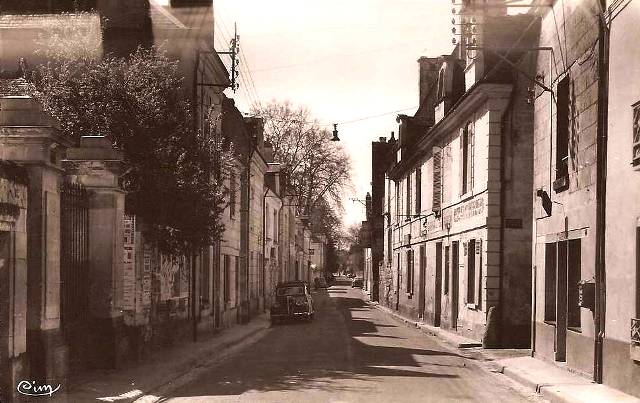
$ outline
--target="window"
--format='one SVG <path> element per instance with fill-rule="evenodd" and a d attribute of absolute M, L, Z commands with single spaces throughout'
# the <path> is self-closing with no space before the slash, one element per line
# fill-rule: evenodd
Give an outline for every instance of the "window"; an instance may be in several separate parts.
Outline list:
<path fill-rule="evenodd" d="M 633 134 L 632 157 L 632 164 L 636 167 L 640 166 L 640 102 L 633 105 Z"/>
<path fill-rule="evenodd" d="M 460 154 L 461 170 L 461 183 L 460 194 L 463 195 L 472 190 L 473 188 L 474 162 L 473 164 L 474 156 L 474 135 L 473 126 L 470 121 L 461 132 L 460 139 L 460 146 L 461 150 Z"/>
<path fill-rule="evenodd" d="M 230 256 L 225 254 L 223 257 L 223 274 L 224 280 L 223 278 L 224 285 L 223 292 L 224 302 L 231 302 L 231 289 L 230 285 L 231 281 L 230 270 Z"/>
<path fill-rule="evenodd" d="M 387 262 L 390 266 L 391 263 L 392 255 L 392 229 L 389 227 L 387 230 Z"/>
<path fill-rule="evenodd" d="M 232 167 L 229 179 L 229 204 L 230 218 L 234 218 L 236 214 L 236 185 L 237 187 L 236 180 L 236 174 Z"/>
<path fill-rule="evenodd" d="M 396 222 L 399 221 L 400 215 L 401 214 L 400 209 L 401 205 L 400 200 L 400 184 L 399 182 L 395 182 L 395 208 Z"/>
<path fill-rule="evenodd" d="M 407 269 L 406 282 L 406 292 L 412 294 L 413 292 L 414 269 L 414 255 L 413 250 L 408 250 L 406 253 L 406 265 Z"/>
<path fill-rule="evenodd" d="M 555 186 L 556 190 L 563 190 L 567 188 L 568 182 L 565 178 L 568 176 L 569 138 L 569 86 L 570 80 L 568 75 L 558 82 L 557 91 L 557 104 L 556 127 L 556 180 L 561 179 L 565 179 Z"/>
<path fill-rule="evenodd" d="M 421 168 L 417 168 L 416 170 L 415 191 L 415 214 L 420 214 L 422 210 L 421 205 L 421 181 L 422 183 L 421 174 Z"/>
<path fill-rule="evenodd" d="M 441 100 L 445 95 L 445 87 L 444 83 L 445 73 L 446 63 L 445 65 L 444 63 L 439 72 L 438 85 L 437 94 L 438 100 Z"/>
<path fill-rule="evenodd" d="M 412 209 L 412 191 L 411 174 L 409 174 L 406 179 L 406 204 L 405 211 L 406 219 L 409 220 L 410 218 L 411 213 Z"/>
<path fill-rule="evenodd" d="M 202 301 L 208 302 L 210 297 L 210 274 L 209 270 L 210 266 L 209 255 L 209 248 L 204 248 L 200 255 L 200 296 Z"/>
<path fill-rule="evenodd" d="M 442 149 L 438 147 L 433 147 L 433 179 L 432 183 L 433 187 L 432 198 L 432 210 L 437 214 L 441 211 L 442 193 Z"/>
<path fill-rule="evenodd" d="M 444 283 L 443 292 L 446 296 L 447 295 L 449 291 L 449 285 L 450 263 L 450 255 L 449 251 L 450 247 L 445 245 L 444 258 L 445 263 L 444 268 Z"/>
<path fill-rule="evenodd" d="M 274 242 L 277 242 L 278 240 L 278 214 L 277 210 L 274 209 L 273 214 L 273 238 Z"/>
<path fill-rule="evenodd" d="M 474 239 L 470 239 L 467 244 L 467 302 L 473 305 L 476 301 L 476 263 L 475 256 L 476 258 L 475 243 L 476 243 Z"/>

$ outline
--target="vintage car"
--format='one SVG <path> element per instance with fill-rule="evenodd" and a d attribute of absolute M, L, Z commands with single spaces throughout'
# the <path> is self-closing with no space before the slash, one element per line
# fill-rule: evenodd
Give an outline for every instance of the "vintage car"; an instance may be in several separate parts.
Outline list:
<path fill-rule="evenodd" d="M 316 289 L 323 288 L 327 288 L 327 282 L 325 278 L 323 277 L 319 277 L 314 279 L 314 288 Z"/>
<path fill-rule="evenodd" d="M 271 324 L 275 324 L 282 320 L 302 318 L 308 321 L 313 320 L 315 312 L 313 302 L 308 283 L 304 281 L 290 281 L 277 284 L 275 291 L 274 300 L 270 310 Z"/>

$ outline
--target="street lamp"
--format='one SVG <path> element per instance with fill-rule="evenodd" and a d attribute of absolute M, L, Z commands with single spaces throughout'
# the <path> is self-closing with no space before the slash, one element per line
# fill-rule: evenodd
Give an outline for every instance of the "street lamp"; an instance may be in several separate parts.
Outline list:
<path fill-rule="evenodd" d="M 334 127 L 333 134 L 333 138 L 330 140 L 335 142 L 340 141 L 340 140 L 338 136 L 337 124 L 334 123 L 333 125 Z"/>

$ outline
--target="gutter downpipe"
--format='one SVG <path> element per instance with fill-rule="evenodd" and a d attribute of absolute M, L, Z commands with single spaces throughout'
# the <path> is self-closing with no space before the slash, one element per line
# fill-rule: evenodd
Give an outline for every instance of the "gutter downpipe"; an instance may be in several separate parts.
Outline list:
<path fill-rule="evenodd" d="M 499 321 L 496 341 L 499 345 L 503 345 L 503 335 L 504 315 L 506 311 L 504 308 L 504 240 L 505 233 L 504 228 L 505 190 L 505 167 L 506 151 L 505 149 L 506 143 L 505 139 L 507 130 L 506 129 L 507 123 L 510 133 L 513 128 L 513 116 L 514 92 L 516 89 L 518 72 L 515 72 L 513 79 L 513 88 L 509 96 L 509 100 L 502 117 L 500 157 L 500 180 L 501 184 L 500 191 L 500 252 L 499 256 L 500 272 L 500 287 L 498 297 L 498 313 Z"/>
<path fill-rule="evenodd" d="M 603 383 L 603 346 L 605 334 L 606 296 L 606 264 L 605 260 L 606 210 L 607 151 L 608 121 L 608 106 L 609 42 L 610 38 L 609 31 L 604 15 L 606 8 L 606 0 L 600 0 L 598 47 L 598 115 L 596 156 L 597 160 L 596 167 L 597 171 L 596 190 L 596 250 L 595 273 L 595 331 L 594 354 L 594 382 Z"/>
<path fill-rule="evenodd" d="M 262 288 L 263 308 L 263 312 L 266 312 L 266 258 L 265 254 L 266 246 L 266 221 L 267 217 L 266 210 L 266 199 L 269 191 L 268 187 L 263 194 L 262 207 L 263 216 L 262 225 L 262 273 Z"/>

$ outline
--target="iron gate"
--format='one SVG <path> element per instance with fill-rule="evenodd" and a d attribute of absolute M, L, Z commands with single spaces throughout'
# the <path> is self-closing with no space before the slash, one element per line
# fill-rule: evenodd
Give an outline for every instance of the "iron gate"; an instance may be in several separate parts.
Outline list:
<path fill-rule="evenodd" d="M 89 247 L 88 230 L 88 194 L 85 188 L 79 184 L 64 182 L 60 193 L 61 198 L 60 205 L 61 220 L 60 225 L 60 263 L 61 285 L 61 321 L 65 333 L 74 332 L 70 329 L 88 320 L 89 305 L 88 258 Z"/>

